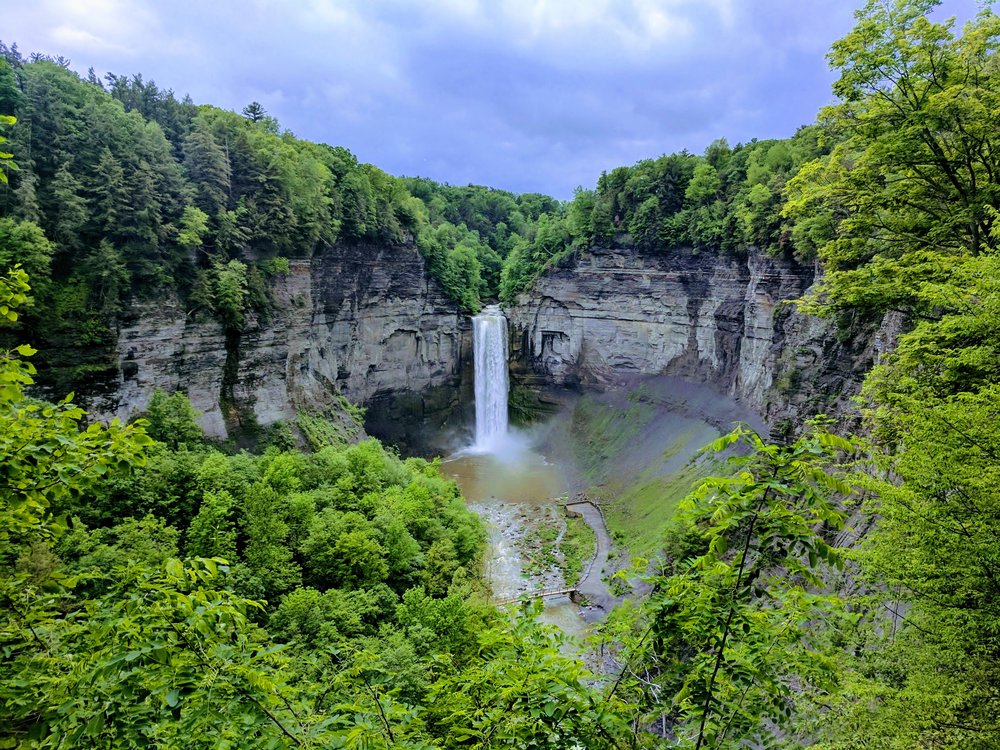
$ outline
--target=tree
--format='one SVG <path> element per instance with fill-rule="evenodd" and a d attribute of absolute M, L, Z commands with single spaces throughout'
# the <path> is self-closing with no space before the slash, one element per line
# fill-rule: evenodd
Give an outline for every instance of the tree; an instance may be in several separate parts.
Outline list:
<path fill-rule="evenodd" d="M 180 246 L 189 251 L 195 251 L 202 247 L 204 238 L 208 232 L 208 216 L 196 206 L 187 206 L 180 220 L 177 242 Z"/>
<path fill-rule="evenodd" d="M 83 196 L 82 185 L 68 169 L 68 165 L 64 164 L 55 175 L 50 185 L 54 209 L 53 215 L 49 217 L 52 239 L 65 251 L 78 251 L 83 243 L 82 231 L 86 224 L 88 216 L 86 200 Z"/>
<path fill-rule="evenodd" d="M 0 675 L 0 744 L 43 748 L 92 746 L 143 747 L 152 743 L 165 746 L 218 747 L 219 742 L 237 743 L 242 747 L 274 747 L 289 740 L 298 747 L 312 740 L 327 747 L 341 731 L 333 722 L 308 719 L 298 724 L 311 700 L 299 705 L 282 676 L 284 663 L 269 644 L 255 639 L 245 613 L 256 605 L 221 586 L 219 564 L 209 559 L 184 564 L 173 558 L 157 569 L 134 563 L 88 575 L 100 577 L 105 594 L 93 601 L 80 596 L 76 581 L 54 565 L 33 569 L 25 552 L 46 548 L 66 527 L 65 520 L 54 516 L 68 499 L 114 473 L 142 463 L 142 450 L 151 442 L 140 425 L 80 426 L 85 413 L 68 399 L 54 405 L 28 399 L 23 389 L 32 384 L 31 346 L 0 352 L 0 641 L 5 666 Z M 17 268 L 0 280 L 0 316 L 14 323 L 29 290 L 25 273 Z"/>
<path fill-rule="evenodd" d="M 16 218 L 37 223 L 41 220 L 41 211 L 37 194 L 37 186 L 38 178 L 33 172 L 27 171 L 19 175 L 18 183 L 14 190 L 15 206 L 11 214 L 12 218 Z"/>
<path fill-rule="evenodd" d="M 128 199 L 121 206 L 116 226 L 116 230 L 127 250 L 125 257 L 135 279 L 147 290 L 159 287 L 172 281 L 173 268 L 162 246 L 165 238 L 163 208 L 157 187 L 155 172 L 149 163 L 144 160 L 126 178 Z"/>
<path fill-rule="evenodd" d="M 835 90 L 842 101 L 822 113 L 829 132 L 837 141 L 830 155 L 807 164 L 790 183 L 786 214 L 795 220 L 794 242 L 816 247 L 826 267 L 823 293 L 812 300 L 811 308 L 825 313 L 904 311 L 908 319 L 894 352 L 884 354 L 866 379 L 863 391 L 866 427 L 878 449 L 865 483 L 867 520 L 871 527 L 855 555 L 859 566 L 855 574 L 868 596 L 857 603 L 865 618 L 844 648 L 844 689 L 837 699 L 824 702 L 809 730 L 826 748 L 992 748 L 1000 742 L 998 611 L 1000 568 L 995 535 L 1000 513 L 995 416 L 1000 408 L 997 320 L 1000 310 L 997 210 L 1000 198 L 995 110 L 1000 99 L 997 50 L 1000 45 L 1000 20 L 986 8 L 956 36 L 950 23 L 934 23 L 925 16 L 937 3 L 899 0 L 866 5 L 853 32 L 835 45 L 830 58 L 841 74 Z"/>
<path fill-rule="evenodd" d="M 574 245 L 578 247 L 586 247 L 592 241 L 594 233 L 594 209 L 596 201 L 596 193 L 592 190 L 585 190 L 579 186 L 574 190 L 574 196 L 568 207 L 567 223 L 570 233 L 574 239 Z"/>
<path fill-rule="evenodd" d="M 536 621 L 537 608 L 519 614 L 506 623 L 482 630 L 475 635 L 482 657 L 462 670 L 448 671 L 431 686 L 428 719 L 448 748 L 530 747 L 557 750 L 578 747 L 599 750 L 637 746 L 638 740 L 632 727 L 622 717 L 628 711 L 619 701 L 604 701 L 593 687 L 594 677 L 579 660 L 568 658 L 560 652 L 566 637 L 545 628 Z"/>
<path fill-rule="evenodd" d="M 0 113 L 5 113 L 9 117 L 18 112 L 23 102 L 24 94 L 20 87 L 17 74 L 13 66 L 18 64 L 16 53 L 12 53 L 8 48 L 0 52 Z M 4 124 L 11 124 L 7 120 Z"/>
<path fill-rule="evenodd" d="M 995 624 L 1000 620 L 1000 550 L 995 539 L 1000 520 L 1000 443 L 995 426 L 1000 404 L 1000 376 L 995 359 L 1000 343 L 996 322 L 1000 312 L 1000 260 L 988 254 L 965 261 L 945 284 L 935 284 L 941 318 L 922 320 L 901 337 L 896 351 L 870 373 L 863 388 L 871 436 L 884 448 L 867 483 L 871 499 L 866 508 L 873 525 L 857 552 L 860 579 L 868 590 L 866 625 L 850 646 L 848 688 L 832 712 L 817 727 L 833 748 L 858 746 L 862 738 L 873 746 L 890 748 L 927 747 L 984 750 L 1000 744 L 1000 642 Z"/>
<path fill-rule="evenodd" d="M 253 101 L 242 110 L 242 115 L 255 124 L 264 119 L 267 115 L 266 111 L 259 102 Z"/>
<path fill-rule="evenodd" d="M 991 231 L 1000 207 L 1000 137 L 992 115 L 1000 105 L 1000 79 L 994 55 L 1000 40 L 1000 18 L 985 9 L 956 38 L 952 22 L 934 23 L 925 16 L 938 3 L 934 0 L 894 0 L 890 2 L 870 2 L 857 14 L 858 23 L 851 33 L 833 45 L 829 60 L 841 73 L 834 89 L 841 102 L 822 111 L 821 120 L 836 144 L 830 154 L 806 165 L 789 184 L 789 200 L 784 213 L 798 222 L 813 219 L 813 229 L 831 225 L 832 233 L 823 238 L 812 234 L 827 268 L 822 290 L 828 298 L 827 312 L 854 306 L 880 311 L 897 308 L 925 310 L 914 296 L 914 282 L 937 278 L 957 258 L 996 251 L 999 244 Z"/>
<path fill-rule="evenodd" d="M 385 548 L 379 542 L 375 528 L 363 515 L 354 512 L 342 513 L 329 508 L 316 515 L 301 549 L 308 576 L 318 588 L 360 588 L 384 582 L 389 574 Z"/>
<path fill-rule="evenodd" d="M 200 508 L 188 530 L 186 551 L 190 556 L 220 558 L 233 561 L 236 559 L 236 541 L 237 535 L 234 515 L 235 503 L 228 491 L 222 490 L 216 492 L 206 491 Z"/>
<path fill-rule="evenodd" d="M 364 239 L 368 234 L 374 234 L 378 221 L 374 190 L 369 177 L 362 171 L 355 169 L 348 173 L 340 184 L 343 228 L 343 232 L 349 239 L 358 240 Z"/>
<path fill-rule="evenodd" d="M 285 544 L 290 530 L 285 518 L 286 505 L 276 491 L 263 482 L 258 482 L 247 489 L 241 507 L 241 529 L 245 544 L 241 553 L 252 582 L 246 589 L 256 591 L 265 598 L 271 599 L 292 589 L 301 582 L 301 571 L 292 559 L 292 550 Z"/>
<path fill-rule="evenodd" d="M 192 406 L 188 398 L 181 391 L 169 395 L 160 389 L 156 389 L 143 413 L 147 426 L 149 436 L 173 449 L 183 446 L 196 447 L 204 442 L 204 433 L 196 421 L 199 414 Z"/>
<path fill-rule="evenodd" d="M 698 550 L 693 556 L 674 560 L 673 570 L 652 578 L 654 594 L 641 610 L 637 635 L 623 654 L 625 668 L 610 690 L 613 695 L 632 673 L 645 675 L 632 683 L 649 708 L 647 719 L 667 728 L 679 748 L 735 748 L 765 741 L 773 726 L 787 726 L 793 702 L 801 692 L 830 691 L 836 682 L 831 662 L 822 651 L 822 627 L 833 619 L 841 604 L 836 597 L 814 592 L 824 588 L 823 572 L 840 564 L 840 554 L 828 540 L 828 533 L 842 528 L 845 516 L 837 500 L 855 493 L 852 486 L 839 476 L 836 461 L 857 451 L 855 444 L 817 427 L 789 446 L 769 445 L 748 428 L 740 427 L 711 445 L 717 451 L 741 443 L 750 453 L 731 459 L 738 466 L 732 477 L 707 479 L 684 501 L 689 526 L 686 550 Z"/>
<path fill-rule="evenodd" d="M 4 151 L 0 151 L 0 182 L 8 184 L 8 171 L 17 167 L 13 160 L 13 154 Z M 13 116 L 0 114 L 0 125 L 12 125 L 16 123 L 16 118 Z M 0 144 L 5 143 L 8 139 L 4 136 L 0 136 Z"/>
<path fill-rule="evenodd" d="M 215 309 L 229 329 L 238 331 L 242 329 L 245 319 L 245 308 L 248 291 L 247 265 L 235 259 L 224 264 L 218 261 L 213 267 L 213 272 L 215 277 L 214 292 Z"/>
<path fill-rule="evenodd" d="M 450 588 L 454 574 L 460 568 L 453 543 L 448 539 L 442 539 L 434 542 L 426 552 L 425 579 L 425 586 L 429 594 L 433 596 L 445 596 Z"/>
<path fill-rule="evenodd" d="M 94 251 L 89 254 L 80 265 L 80 276 L 85 279 L 90 292 L 89 299 L 93 311 L 99 319 L 98 324 L 105 325 L 121 308 L 123 300 L 131 287 L 131 278 L 120 250 L 116 249 L 109 240 L 102 240 Z"/>
<path fill-rule="evenodd" d="M 93 176 L 93 196 L 91 206 L 91 213 L 98 233 L 117 238 L 121 235 L 118 224 L 122 212 L 128 198 L 124 171 L 121 165 L 108 148 L 104 147 L 101 152 L 100 158 Z"/>
<path fill-rule="evenodd" d="M 140 424 L 124 428 L 116 420 L 106 428 L 98 424 L 79 429 L 85 414 L 69 397 L 54 405 L 43 405 L 30 400 L 24 390 L 34 382 L 35 368 L 27 359 L 37 351 L 25 343 L 12 350 L 0 352 L 0 470 L 0 512 L 3 524 L 0 528 L 0 559 L 19 544 L 52 535 L 53 527 L 46 515 L 51 509 L 59 510 L 66 499 L 80 492 L 100 477 L 117 468 L 127 468 L 131 462 L 141 462 L 141 450 L 151 442 Z M 16 267 L 4 278 L 0 278 L 0 315 L 14 323 L 30 289 L 25 272 Z"/>
<path fill-rule="evenodd" d="M 29 221 L 19 221 L 8 218 L 0 218 L 0 268 L 10 268 L 17 264 L 33 281 L 37 292 L 45 292 L 50 284 L 52 259 L 54 252 L 54 248 L 37 225 Z"/>
<path fill-rule="evenodd" d="M 720 186 L 720 182 L 715 168 L 707 161 L 699 161 L 694 170 L 693 175 L 685 191 L 685 200 L 692 205 L 698 205 L 709 202 L 715 198 Z"/>
<path fill-rule="evenodd" d="M 81 619 L 35 618 L 41 645 L 5 639 L 10 655 L 0 687 L 4 696 L 4 735 L 17 741 L 36 736 L 39 747 L 143 747 L 153 741 L 164 746 L 217 747 L 220 741 L 251 747 L 277 746 L 291 735 L 294 720 L 285 702 L 290 697 L 281 675 L 282 660 L 265 644 L 254 639 L 246 614 L 257 605 L 222 588 L 217 564 L 207 560 L 184 565 L 174 558 L 158 570 L 135 564 L 109 573 L 114 585 Z"/>
<path fill-rule="evenodd" d="M 197 206 L 210 217 L 217 217 L 227 209 L 231 191 L 231 167 L 226 153 L 215 139 L 208 124 L 203 119 L 199 118 L 194 121 L 194 127 L 184 141 L 184 165 L 190 180 L 194 182 L 197 196 L 195 200 Z"/>

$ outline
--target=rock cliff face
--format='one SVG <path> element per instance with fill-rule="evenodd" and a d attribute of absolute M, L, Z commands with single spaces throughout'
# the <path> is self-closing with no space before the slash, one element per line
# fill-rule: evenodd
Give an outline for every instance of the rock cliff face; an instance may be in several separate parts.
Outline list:
<path fill-rule="evenodd" d="M 815 413 L 854 393 L 860 376 L 872 359 L 864 344 L 838 342 L 830 323 L 800 315 L 787 301 L 800 297 L 814 281 L 815 268 L 776 260 L 753 253 L 741 258 L 683 250 L 659 253 L 642 252 L 632 248 L 590 248 L 549 271 L 509 309 L 515 374 L 537 384 L 612 386 L 633 376 L 672 375 L 711 384 L 775 424 L 783 418 Z"/>
<path fill-rule="evenodd" d="M 224 437 L 232 427 L 252 421 L 262 425 L 293 418 L 299 408 L 335 409 L 339 395 L 369 406 L 369 424 L 373 433 L 401 441 L 428 421 L 441 424 L 462 404 L 464 363 L 471 358 L 471 336 L 467 321 L 427 275 L 423 260 L 413 247 L 337 246 L 310 260 L 292 260 L 290 273 L 275 280 L 272 287 L 273 313 L 266 319 L 252 318 L 240 334 L 227 333 L 216 320 L 191 320 L 175 298 L 134 306 L 119 328 L 119 379 L 90 401 L 92 409 L 103 417 L 128 417 L 145 408 L 155 388 L 184 391 L 202 414 L 202 424 L 211 436 Z"/>
<path fill-rule="evenodd" d="M 340 396 L 368 407 L 367 429 L 373 434 L 403 447 L 441 450 L 425 440 L 443 427 L 468 428 L 472 425 L 472 341 L 470 324 L 427 275 L 423 259 L 413 247 L 337 246 L 312 259 L 292 261 L 290 272 L 272 283 L 273 311 L 267 318 L 251 318 L 240 334 L 228 333 L 218 321 L 190 318 L 176 298 L 134 305 L 119 327 L 117 378 L 87 396 L 88 407 L 101 418 L 127 418 L 146 408 L 154 389 L 185 392 L 202 415 L 202 423 L 209 435 L 224 438 L 233 428 L 293 419 L 299 409 L 336 412 Z M 643 375 L 671 375 L 711 384 L 772 423 L 844 407 L 875 354 L 891 345 L 891 324 L 872 338 L 873 325 L 854 338 L 837 333 L 829 322 L 802 316 L 786 301 L 800 297 L 814 281 L 815 269 L 751 254 L 744 258 L 686 251 L 650 253 L 628 248 L 591 248 L 551 270 L 509 308 L 513 376 L 540 385 L 609 387 Z"/>

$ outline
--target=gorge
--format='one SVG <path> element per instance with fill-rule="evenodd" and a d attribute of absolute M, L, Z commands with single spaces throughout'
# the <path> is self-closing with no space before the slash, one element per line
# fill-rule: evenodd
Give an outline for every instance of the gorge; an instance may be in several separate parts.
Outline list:
<path fill-rule="evenodd" d="M 1000 146 L 994 121 L 1000 89 L 1000 19 L 986 7 L 961 31 L 932 15 L 934 0 L 867 3 L 854 30 L 832 47 L 836 102 L 789 138 L 713 143 L 610 169 L 568 199 L 390 175 L 343 148 L 296 138 L 255 102 L 239 113 L 179 98 L 140 77 L 77 75 L 67 60 L 0 47 L 0 173 L 0 686 L 0 747 L 470 748 L 533 747 L 614 750 L 773 747 L 992 750 L 1000 745 L 1000 544 L 1000 436 L 995 425 L 1000 403 Z M 578 658 L 581 632 L 596 662 Z"/>
<path fill-rule="evenodd" d="M 472 346 L 470 324 L 427 275 L 424 261 L 413 247 L 342 246 L 312 260 L 292 260 L 289 272 L 274 281 L 274 312 L 269 320 L 254 319 L 234 341 L 220 321 L 192 321 L 177 300 L 133 307 L 118 333 L 116 378 L 95 385 L 95 395 L 87 400 L 102 417 L 128 418 L 143 409 L 156 388 L 168 391 L 183 390 L 202 414 L 201 423 L 209 436 L 224 437 L 243 420 L 262 425 L 294 419 L 298 410 L 342 410 L 336 399 L 338 394 L 369 407 L 374 431 L 392 442 L 401 441 L 424 422 L 445 425 L 451 414 L 462 408 L 455 388 L 465 381 L 463 368 L 471 368 Z"/>
<path fill-rule="evenodd" d="M 336 393 L 369 408 L 368 431 L 392 443 L 419 445 L 421 432 L 469 429 L 472 423 L 473 339 L 472 322 L 443 295 L 416 250 L 408 247 L 338 246 L 310 260 L 292 260 L 289 272 L 273 281 L 275 307 L 270 320 L 253 319 L 233 343 L 221 322 L 190 320 L 176 300 L 131 308 L 118 334 L 116 375 L 83 394 L 92 410 L 103 418 L 127 418 L 143 410 L 155 389 L 184 391 L 199 411 L 206 434 L 224 438 L 242 417 L 263 425 L 294 418 L 299 409 L 338 409 Z M 792 303 L 808 291 L 816 276 L 814 267 L 765 257 L 752 250 L 743 258 L 688 250 L 645 252 L 626 245 L 612 249 L 594 246 L 561 262 L 506 308 L 511 328 L 510 360 L 515 384 L 605 389 L 636 377 L 665 374 L 710 384 L 771 424 L 846 404 L 876 354 L 892 338 L 892 319 L 868 337 L 839 342 L 825 322 L 796 312 Z"/>
<path fill-rule="evenodd" d="M 467 446 L 488 454 L 506 432 L 508 368 L 513 386 L 564 405 L 550 432 L 535 436 L 536 447 L 559 464 L 555 473 L 532 461 L 521 467 L 529 479 L 513 494 L 545 502 L 558 495 L 607 496 L 609 523 L 625 546 L 646 555 L 684 493 L 711 467 L 689 468 L 697 450 L 740 420 L 779 437 L 803 417 L 830 410 L 845 415 L 863 375 L 893 333 L 891 325 L 867 329 L 854 340 L 837 339 L 829 323 L 796 312 L 794 304 L 815 282 L 815 267 L 767 257 L 752 249 L 743 257 L 691 249 L 643 251 L 625 243 L 613 248 L 594 246 L 563 259 L 505 307 L 508 320 L 494 307 L 470 319 L 442 293 L 415 247 L 338 246 L 309 260 L 291 260 L 289 272 L 273 279 L 274 308 L 268 320 L 252 318 L 237 337 L 216 321 L 191 321 L 177 302 L 133 307 L 118 335 L 118 377 L 82 394 L 95 415 L 127 419 L 143 411 L 156 389 L 188 395 L 206 432 L 218 438 L 275 423 L 293 423 L 299 413 L 319 413 L 354 430 L 342 398 L 366 407 L 365 431 L 403 450 L 425 455 L 449 454 Z M 478 485 L 466 492 L 478 502 L 499 494 Z M 590 455 L 593 440 L 609 446 L 602 455 Z M 503 466 L 485 470 L 485 476 L 502 476 Z M 514 522 L 507 517 L 492 519 L 510 529 Z M 640 403 L 642 417 L 630 411 Z"/>
<path fill-rule="evenodd" d="M 847 403 L 875 352 L 873 343 L 836 342 L 827 323 L 798 314 L 792 305 L 814 282 L 815 268 L 751 253 L 742 258 L 691 250 L 644 252 L 626 244 L 613 248 L 593 247 L 564 259 L 504 309 L 490 308 L 470 319 L 441 293 L 414 247 L 340 246 L 306 261 L 293 259 L 288 273 L 273 280 L 275 307 L 269 320 L 251 320 L 235 342 L 218 321 L 189 321 L 178 304 L 136 307 L 119 333 L 120 379 L 104 385 L 90 405 L 95 413 L 126 418 L 143 410 L 156 389 L 186 392 L 208 433 L 222 438 L 244 425 L 294 421 L 299 410 L 343 418 L 341 396 L 367 407 L 366 432 L 407 451 L 448 454 L 471 443 L 473 451 L 490 455 L 506 432 L 507 368 L 515 384 L 563 402 L 563 417 L 532 440 L 553 465 L 522 443 L 501 461 L 489 455 L 445 462 L 446 473 L 459 479 L 465 495 L 494 528 L 492 575 L 497 597 L 568 585 L 555 570 L 528 575 L 517 539 L 537 536 L 541 528 L 565 524 L 554 498 L 579 496 L 606 500 L 610 523 L 624 548 L 648 555 L 677 502 L 712 465 L 689 469 L 697 450 L 739 421 L 780 433 L 783 422 Z M 608 394 L 600 409 L 611 409 L 631 437 L 620 453 L 587 458 L 585 443 L 598 439 L 613 447 L 616 437 L 593 431 L 574 405 L 579 393 Z M 604 562 L 599 566 L 591 599 L 608 607 Z M 581 631 L 568 604 L 556 603 L 554 618 L 574 632 Z M 651 417 L 631 415 L 637 402 Z M 605 497 L 611 487 L 622 500 Z M 641 387 L 649 397 L 632 398 Z M 787 373 L 797 373 L 794 388 Z"/>

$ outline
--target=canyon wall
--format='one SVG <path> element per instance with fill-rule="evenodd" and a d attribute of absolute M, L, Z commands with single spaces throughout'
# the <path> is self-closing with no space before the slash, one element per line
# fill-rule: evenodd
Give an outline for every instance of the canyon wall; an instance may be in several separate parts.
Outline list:
<path fill-rule="evenodd" d="M 117 351 L 119 366 L 114 380 L 85 395 L 88 406 L 99 418 L 129 418 L 145 408 L 155 389 L 185 392 L 202 415 L 202 425 L 210 436 L 225 437 L 233 430 L 293 419 L 300 408 L 332 414 L 343 410 L 342 396 L 368 407 L 367 430 L 392 443 L 416 450 L 442 450 L 448 446 L 428 444 L 426 436 L 472 429 L 472 325 L 427 275 L 424 261 L 414 247 L 336 246 L 309 260 L 292 260 L 289 273 L 271 280 L 272 310 L 268 316 L 250 316 L 241 333 L 228 332 L 216 319 L 189 315 L 176 297 L 134 304 L 119 325 Z M 789 301 L 799 297 L 813 284 L 816 269 L 751 253 L 740 257 L 682 250 L 651 252 L 628 247 L 595 248 L 568 258 L 548 272 L 506 310 L 510 323 L 512 372 L 515 383 L 608 388 L 645 375 L 670 375 L 710 384 L 774 425 L 822 412 L 844 413 L 874 355 L 891 344 L 891 330 L 869 326 L 853 338 L 826 322 L 800 314 Z"/>
<path fill-rule="evenodd" d="M 534 385 L 547 384 L 612 387 L 635 376 L 672 375 L 695 381 L 707 382 L 775 424 L 825 411 L 846 409 L 874 355 L 868 338 L 839 337 L 833 324 L 800 314 L 789 301 L 800 297 L 815 282 L 815 267 L 770 258 L 753 251 L 742 257 L 681 249 L 657 252 L 596 247 L 570 257 L 544 275 L 508 309 L 515 377 Z"/>
<path fill-rule="evenodd" d="M 268 316 L 251 316 L 241 333 L 227 332 L 217 320 L 189 316 L 175 297 L 132 305 L 118 332 L 119 377 L 89 399 L 91 408 L 102 418 L 126 418 L 144 409 L 155 389 L 185 392 L 202 415 L 202 424 L 209 436 L 225 437 L 231 428 L 294 419 L 298 409 L 333 411 L 340 409 L 338 394 L 369 407 L 368 421 L 373 433 L 402 442 L 423 424 L 444 425 L 462 405 L 464 363 L 471 360 L 471 335 L 467 320 L 427 275 L 424 261 L 413 246 L 336 246 L 309 260 L 292 260 L 289 273 L 272 280 L 272 310 Z"/>

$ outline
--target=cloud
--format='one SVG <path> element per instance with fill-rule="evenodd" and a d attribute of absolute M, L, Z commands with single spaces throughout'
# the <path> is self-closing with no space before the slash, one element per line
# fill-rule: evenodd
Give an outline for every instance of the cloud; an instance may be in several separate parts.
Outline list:
<path fill-rule="evenodd" d="M 623 3 L 605 2 L 578 3 L 571 0 L 506 0 L 495 5 L 497 12 L 489 19 L 505 28 L 522 32 L 518 39 L 525 46 L 531 46 L 538 50 L 575 48 L 582 43 L 590 43 L 592 49 L 611 49 L 624 54 L 642 54 L 657 45 L 686 43 L 694 30 L 690 18 L 672 3 L 653 0 L 635 0 Z"/>
<path fill-rule="evenodd" d="M 68 55 L 81 53 L 95 56 L 108 54 L 137 55 L 142 51 L 143 41 L 155 35 L 160 22 L 155 9 L 146 4 L 132 0 L 88 0 L 82 3 L 71 0 L 43 0 L 16 8 L 5 26 L 16 29 L 23 24 L 36 33 L 30 41 L 53 47 L 52 53 Z"/>
<path fill-rule="evenodd" d="M 75 67 L 138 73 L 198 100 L 237 110 L 256 99 L 298 136 L 345 146 L 391 173 L 428 176 L 453 183 L 473 182 L 516 190 L 547 192 L 567 199 L 577 184 L 592 186 L 601 170 L 682 149 L 698 152 L 720 135 L 733 141 L 788 136 L 830 100 L 832 76 L 824 56 L 830 44 L 853 25 L 851 4 L 840 0 L 545 0 L 246 0 L 239 2 L 192 0 L 41 0 L 13 5 L 5 14 L 5 42 L 73 58 Z M 974 0 L 946 0 L 945 11 L 966 18 L 974 12 Z"/>
<path fill-rule="evenodd" d="M 83 51 L 89 53 L 98 53 L 117 52 L 132 53 L 132 48 L 118 44 L 84 29 L 67 25 L 59 25 L 51 31 L 50 37 L 54 45 L 71 52 L 76 51 Z"/>

